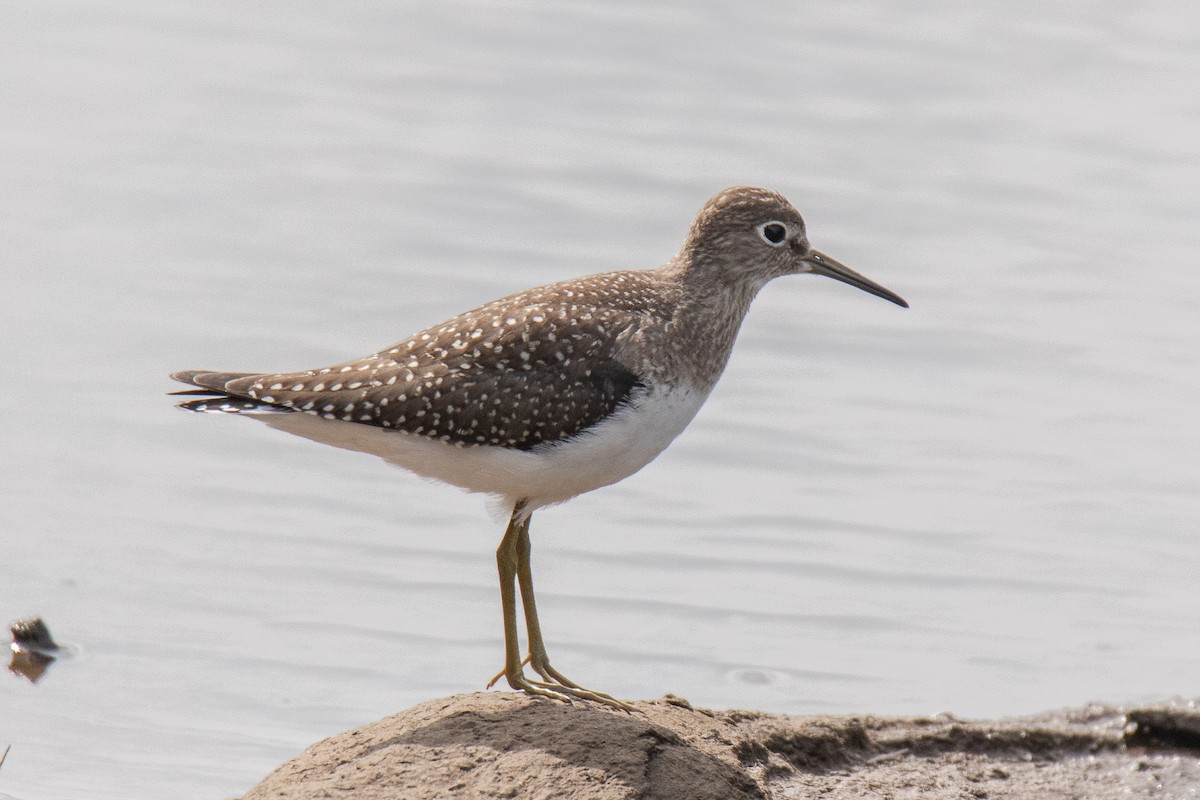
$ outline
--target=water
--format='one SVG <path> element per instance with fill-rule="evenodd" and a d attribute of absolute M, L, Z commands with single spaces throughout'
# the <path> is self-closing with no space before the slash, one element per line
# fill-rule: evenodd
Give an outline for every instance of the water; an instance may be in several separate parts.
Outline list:
<path fill-rule="evenodd" d="M 436 696 L 481 688 L 502 658 L 493 551 L 501 530 L 480 499 L 238 419 L 182 414 L 163 395 L 173 368 L 295 369 L 360 355 L 504 292 L 604 268 L 657 265 L 674 252 L 693 213 L 710 193 L 735 182 L 770 185 L 798 204 L 817 246 L 908 298 L 909 312 L 817 277 L 778 281 L 760 295 L 723 381 L 686 435 L 638 477 L 536 516 L 534 556 L 544 625 L 556 664 L 575 679 L 627 698 L 679 693 L 699 705 L 797 712 L 1012 714 L 1095 700 L 1121 702 L 1197 693 L 1200 553 L 1199 297 L 1200 11 L 1181 3 L 862 3 L 760 4 L 752 11 L 690 3 L 575 7 L 528 4 L 186 5 L 128 1 L 12 5 L 0 30 L 3 391 L 0 395 L 0 609 L 5 621 L 38 612 L 73 652 L 35 685 L 15 676 L 0 682 L 0 796 L 26 798 L 231 797 L 311 741 Z"/>

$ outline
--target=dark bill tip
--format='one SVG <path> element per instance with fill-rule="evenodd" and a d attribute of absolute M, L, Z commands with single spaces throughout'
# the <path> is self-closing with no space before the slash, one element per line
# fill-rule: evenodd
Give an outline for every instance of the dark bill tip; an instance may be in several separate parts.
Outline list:
<path fill-rule="evenodd" d="M 829 277 L 847 284 L 866 292 L 894 303 L 907 309 L 910 305 L 899 295 L 867 278 L 817 250 L 810 250 L 804 259 L 810 266 L 812 273 Z"/>

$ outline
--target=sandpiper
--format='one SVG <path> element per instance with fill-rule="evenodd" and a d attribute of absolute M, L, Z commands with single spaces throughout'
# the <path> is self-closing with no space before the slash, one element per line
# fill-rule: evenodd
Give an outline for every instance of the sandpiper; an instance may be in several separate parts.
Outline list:
<path fill-rule="evenodd" d="M 777 276 L 807 273 L 828 276 L 907 308 L 900 297 L 810 246 L 801 214 L 779 193 L 759 188 L 732 187 L 713 196 L 697 214 L 676 257 L 657 269 L 608 272 L 521 291 L 475 308 L 366 357 L 316 369 L 282 373 L 183 371 L 171 377 L 198 388 L 180 393 L 200 396 L 180 404 L 187 410 L 248 414 L 287 432 L 335 446 L 370 453 L 418 474 L 500 498 L 512 511 L 497 552 L 505 642 L 504 668 L 488 686 L 503 676 L 512 688 L 557 699 L 579 698 L 625 708 L 611 695 L 583 688 L 550 665 L 538 620 L 531 576 L 529 527 L 533 511 L 618 481 L 638 471 L 663 451 L 693 419 L 724 369 L 742 321 L 757 291 Z M 528 640 L 527 655 L 522 659 L 518 636 L 516 594 L 519 588 Z M 523 665 L 529 664 L 541 679 L 527 677 Z"/>

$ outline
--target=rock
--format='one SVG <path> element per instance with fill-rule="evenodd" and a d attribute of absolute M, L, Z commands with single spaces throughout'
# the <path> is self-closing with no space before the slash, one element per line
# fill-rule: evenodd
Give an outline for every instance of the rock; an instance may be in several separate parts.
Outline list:
<path fill-rule="evenodd" d="M 1132 747 L 1149 746 L 1153 747 L 1189 749 L 1200 751 L 1200 711 L 1193 707 L 1188 709 L 1169 706 L 1132 709 L 1126 713 L 1125 743 Z"/>
<path fill-rule="evenodd" d="M 53 639 L 45 622 L 39 616 L 31 616 L 13 621 L 9 627 L 12 638 L 8 668 L 11 673 L 22 676 L 32 683 L 39 681 L 55 661 L 61 649 Z"/>
<path fill-rule="evenodd" d="M 463 694 L 430 702 L 313 744 L 306 752 L 279 767 L 245 796 L 245 800 L 352 797 L 356 799 L 511 798 L 590 800 L 741 800 L 745 798 L 967 798 L 1110 798 L 1182 796 L 1200 783 L 1200 754 L 1159 753 L 1144 747 L 1130 753 L 1123 739 L 1126 718 L 1120 710 L 1104 706 L 996 722 L 970 722 L 953 718 L 799 717 L 754 712 L 696 710 L 679 697 L 636 702 L 633 714 L 582 703 L 570 705 L 507 692 Z"/>
<path fill-rule="evenodd" d="M 60 649 L 53 639 L 47 626 L 42 618 L 38 616 L 31 616 L 13 621 L 9 627 L 10 632 L 14 644 L 22 648 L 43 651 L 56 651 Z"/>

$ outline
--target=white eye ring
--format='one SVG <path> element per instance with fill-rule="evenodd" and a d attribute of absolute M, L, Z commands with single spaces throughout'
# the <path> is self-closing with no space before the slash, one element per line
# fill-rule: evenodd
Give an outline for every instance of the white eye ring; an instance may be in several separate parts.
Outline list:
<path fill-rule="evenodd" d="M 763 241 L 767 244 L 773 247 L 779 247 L 784 245 L 791 239 L 793 232 L 790 226 L 783 222 L 772 220 L 756 226 L 756 230 Z"/>

